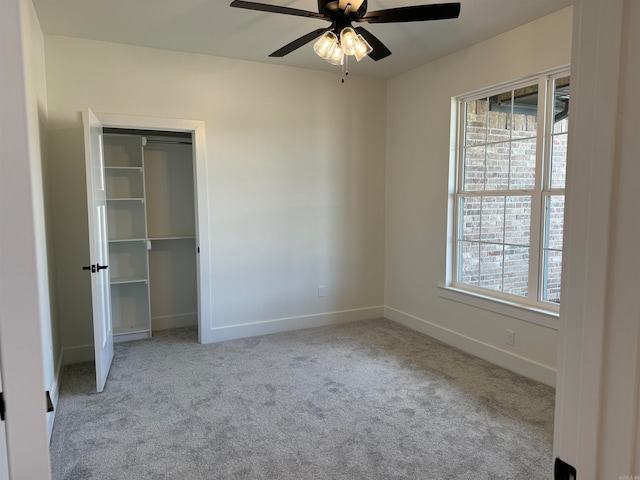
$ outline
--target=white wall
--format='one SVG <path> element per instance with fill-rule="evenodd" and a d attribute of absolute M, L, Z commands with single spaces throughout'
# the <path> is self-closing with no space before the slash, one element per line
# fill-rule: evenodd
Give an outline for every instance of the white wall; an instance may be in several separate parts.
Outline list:
<path fill-rule="evenodd" d="M 384 184 L 386 93 L 384 81 L 350 77 L 343 86 L 338 68 L 335 74 L 56 36 L 45 36 L 49 112 L 51 177 L 55 200 L 54 215 L 60 317 L 64 347 L 74 359 L 73 348 L 92 344 L 89 280 L 80 267 L 88 261 L 85 191 L 80 112 L 87 107 L 99 112 L 200 120 L 205 121 L 211 245 L 206 245 L 212 255 L 212 327 L 229 327 L 224 335 L 245 335 L 257 329 L 233 330 L 235 325 L 294 318 L 288 325 L 303 324 L 325 313 L 352 311 L 336 316 L 342 318 L 381 316 L 383 300 L 384 236 Z M 318 298 L 318 285 L 326 285 L 326 298 Z"/>
<path fill-rule="evenodd" d="M 452 97 L 570 63 L 572 10 L 568 8 L 466 49 L 393 79 L 389 83 L 387 103 L 388 107 L 386 185 L 386 251 L 385 294 L 386 316 L 448 342 L 458 347 L 554 386 L 557 344 L 557 327 L 549 328 L 442 298 L 438 286 L 445 283 L 446 265 L 448 181 L 449 175 L 451 103 Z M 516 347 L 512 348 L 505 346 L 506 329 L 516 330 Z"/>
<path fill-rule="evenodd" d="M 52 353 L 47 262 L 47 248 L 44 225 L 45 220 L 41 172 L 42 150 L 41 126 L 46 120 L 46 103 L 42 47 L 42 34 L 30 1 L 7 0 L 0 3 L 0 128 L 0 265 L 0 339 L 3 387 L 7 413 L 6 428 L 11 478 L 49 478 L 49 466 L 44 392 L 52 382 Z"/>
<path fill-rule="evenodd" d="M 26 85 L 30 112 L 29 141 L 33 150 L 31 166 L 34 203 L 36 243 L 38 247 L 36 253 L 39 279 L 40 313 L 46 389 L 51 392 L 53 403 L 57 404 L 58 385 L 57 376 L 61 362 L 61 346 L 57 313 L 53 234 L 52 233 L 52 208 L 50 197 L 47 164 L 47 105 L 44 38 L 32 1 L 23 1 L 23 7 L 26 14 L 23 18 L 24 30 L 30 34 L 25 39 L 26 60 Z M 49 417 L 49 430 L 53 427 L 53 412 Z"/>

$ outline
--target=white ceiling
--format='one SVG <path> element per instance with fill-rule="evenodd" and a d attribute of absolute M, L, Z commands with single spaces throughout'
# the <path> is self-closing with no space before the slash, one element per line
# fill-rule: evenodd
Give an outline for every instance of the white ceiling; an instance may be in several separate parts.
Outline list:
<path fill-rule="evenodd" d="M 44 33 L 241 59 L 281 65 L 340 72 L 340 68 L 330 65 L 315 55 L 312 49 L 313 42 L 282 58 L 268 58 L 270 53 L 308 32 L 329 25 L 321 20 L 228 7 L 232 0 L 33 0 Z M 350 70 L 352 74 L 383 78 L 390 78 L 565 7 L 572 4 L 573 0 L 461 0 L 461 13 L 458 19 L 425 22 L 390 24 L 360 24 L 376 35 L 394 54 L 377 62 L 367 58 L 358 63 L 351 61 Z M 445 3 L 452 0 L 369 0 L 368 11 L 429 3 Z M 317 0 L 258 0 L 262 2 L 317 12 Z M 526 45 L 521 53 L 526 56 Z"/>

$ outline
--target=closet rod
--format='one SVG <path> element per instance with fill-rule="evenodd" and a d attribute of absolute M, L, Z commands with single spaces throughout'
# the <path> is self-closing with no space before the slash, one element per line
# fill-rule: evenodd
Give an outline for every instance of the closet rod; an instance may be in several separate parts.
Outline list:
<path fill-rule="evenodd" d="M 192 145 L 192 142 L 188 140 L 167 140 L 151 139 L 147 138 L 147 144 L 152 144 L 150 143 L 159 144 L 168 144 L 187 145 Z"/>

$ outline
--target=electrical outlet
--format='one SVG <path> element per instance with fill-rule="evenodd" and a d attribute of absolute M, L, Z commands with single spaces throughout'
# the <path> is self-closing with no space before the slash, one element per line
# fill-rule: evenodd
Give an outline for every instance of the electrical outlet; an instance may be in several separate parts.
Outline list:
<path fill-rule="evenodd" d="M 510 330 L 508 329 L 507 331 L 506 344 L 510 346 L 515 346 L 515 332 L 514 330 Z"/>
<path fill-rule="evenodd" d="M 321 298 L 326 296 L 325 287 L 324 285 L 320 285 L 319 287 L 318 285 L 318 297 Z"/>

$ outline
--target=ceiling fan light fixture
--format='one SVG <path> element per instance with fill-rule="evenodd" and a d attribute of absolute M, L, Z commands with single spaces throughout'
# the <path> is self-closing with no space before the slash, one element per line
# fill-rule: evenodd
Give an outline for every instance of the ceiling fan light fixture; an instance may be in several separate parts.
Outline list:
<path fill-rule="evenodd" d="M 356 50 L 358 41 L 358 37 L 356 33 L 353 28 L 349 27 L 344 27 L 340 33 L 340 42 L 343 51 L 345 55 L 354 55 Z"/>
<path fill-rule="evenodd" d="M 269 57 L 282 57 L 315 40 L 314 51 L 322 58 L 335 65 L 341 65 L 348 62 L 348 56 L 355 56 L 358 61 L 369 55 L 375 62 L 391 55 L 391 51 L 372 33 L 360 26 L 354 29 L 351 22 L 377 23 L 397 23 L 452 19 L 460 17 L 461 2 L 418 5 L 403 7 L 389 8 L 368 13 L 367 0 L 318 0 L 318 12 L 245 0 L 233 0 L 229 6 L 238 8 L 317 19 L 332 23 L 328 28 L 319 28 L 293 41 L 270 54 Z"/>
<path fill-rule="evenodd" d="M 331 52 L 331 53 L 330 57 L 326 59 L 330 64 L 335 65 L 342 65 L 344 61 L 344 53 L 340 45 L 336 44 Z"/>
<path fill-rule="evenodd" d="M 337 46 L 338 40 L 337 36 L 332 32 L 330 31 L 323 34 L 314 44 L 313 48 L 317 55 L 326 60 L 330 59 L 335 46 Z"/>
<path fill-rule="evenodd" d="M 356 59 L 358 62 L 371 53 L 373 50 L 372 46 L 364 39 L 362 35 L 358 35 L 354 54 Z"/>

